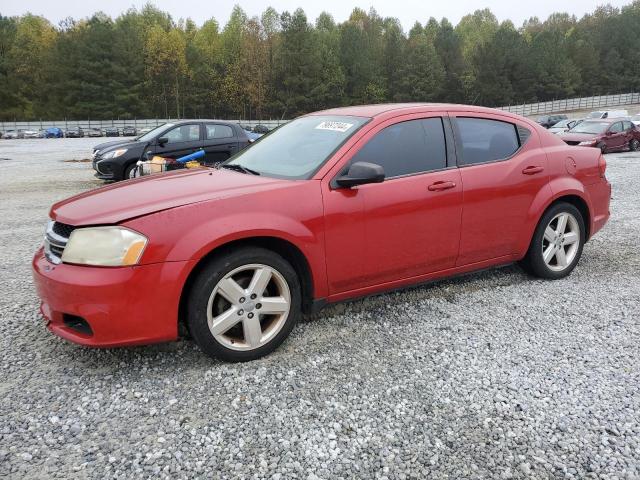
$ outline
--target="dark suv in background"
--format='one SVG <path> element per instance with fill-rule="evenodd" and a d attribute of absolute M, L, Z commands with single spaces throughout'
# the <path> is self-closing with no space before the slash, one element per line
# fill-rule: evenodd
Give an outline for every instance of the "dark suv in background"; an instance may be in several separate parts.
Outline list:
<path fill-rule="evenodd" d="M 563 120 L 567 120 L 569 118 L 565 115 L 548 115 L 542 116 L 535 121 L 540 125 L 547 129 L 551 127 L 557 123 Z"/>
<path fill-rule="evenodd" d="M 130 178 L 137 162 L 142 159 L 150 158 L 155 155 L 168 158 L 178 158 L 201 149 L 205 150 L 205 156 L 201 163 L 208 165 L 214 165 L 226 160 L 238 151 L 249 145 L 250 141 L 244 130 L 238 124 L 209 120 L 186 120 L 173 123 L 164 124 L 134 139 L 124 139 L 103 143 L 94 147 L 92 165 L 96 172 L 95 176 L 100 179 L 117 181 Z"/>

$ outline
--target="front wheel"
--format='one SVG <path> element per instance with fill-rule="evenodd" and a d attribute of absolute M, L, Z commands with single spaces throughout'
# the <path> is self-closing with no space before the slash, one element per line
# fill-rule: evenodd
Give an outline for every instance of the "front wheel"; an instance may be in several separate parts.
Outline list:
<path fill-rule="evenodd" d="M 521 263 L 528 272 L 539 277 L 549 279 L 558 279 L 568 276 L 576 266 L 580 258 L 585 240 L 585 229 L 584 220 L 579 210 L 573 205 L 563 202 L 554 205 L 544 213 L 535 231 L 529 249 L 525 258 Z"/>
<path fill-rule="evenodd" d="M 259 247 L 245 247 L 229 253 L 215 257 L 206 264 L 195 279 L 188 297 L 187 312 L 187 323 L 191 334 L 198 345 L 207 355 L 232 362 L 253 360 L 269 354 L 282 343 L 290 333 L 301 314 L 301 290 L 296 272 L 286 260 L 274 252 Z"/>

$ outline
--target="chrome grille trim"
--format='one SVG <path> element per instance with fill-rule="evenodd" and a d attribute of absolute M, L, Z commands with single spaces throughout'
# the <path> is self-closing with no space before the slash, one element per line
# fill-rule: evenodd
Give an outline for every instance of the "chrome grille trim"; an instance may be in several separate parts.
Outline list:
<path fill-rule="evenodd" d="M 47 225 L 47 226 L 44 238 L 44 250 L 46 258 L 52 263 L 57 264 L 62 263 L 62 255 L 66 246 L 68 239 L 54 232 L 55 221 L 50 220 Z"/>

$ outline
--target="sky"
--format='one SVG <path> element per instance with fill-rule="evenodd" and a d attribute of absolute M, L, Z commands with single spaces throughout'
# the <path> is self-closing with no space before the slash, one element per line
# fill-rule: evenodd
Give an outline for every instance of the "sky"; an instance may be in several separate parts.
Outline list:
<path fill-rule="evenodd" d="M 175 20 L 190 17 L 199 25 L 213 16 L 222 26 L 227 21 L 234 4 L 240 5 L 249 16 L 258 15 L 270 5 L 280 12 L 287 10 L 292 11 L 301 6 L 312 23 L 323 10 L 328 12 L 339 22 L 346 20 L 353 8 L 358 7 L 368 11 L 373 6 L 382 17 L 397 17 L 406 31 L 417 21 L 424 23 L 432 16 L 439 19 L 446 16 L 455 26 L 461 17 L 478 9 L 490 8 L 500 21 L 511 20 L 518 27 L 527 19 L 535 15 L 543 21 L 552 13 L 561 11 L 573 14 L 579 17 L 594 10 L 597 6 L 607 3 L 617 7 L 631 3 L 631 0 L 528 0 L 488 0 L 480 1 L 458 0 L 443 1 L 425 0 L 371 0 L 360 2 L 347 2 L 343 0 L 325 0 L 321 1 L 301 0 L 210 0 L 206 2 L 197 0 L 156 0 L 151 2 L 162 10 L 169 12 Z M 29 0 L 25 1 L 9 0 L 0 0 L 0 14 L 6 16 L 20 15 L 28 12 L 44 16 L 55 24 L 67 17 L 78 19 L 87 17 L 100 10 L 114 17 L 133 6 L 140 8 L 149 0 L 83 0 Z"/>

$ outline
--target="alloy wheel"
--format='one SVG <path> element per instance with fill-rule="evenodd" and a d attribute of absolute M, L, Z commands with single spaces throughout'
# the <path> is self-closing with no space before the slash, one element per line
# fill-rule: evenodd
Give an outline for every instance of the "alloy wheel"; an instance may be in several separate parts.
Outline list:
<path fill-rule="evenodd" d="M 287 283 L 282 274 L 272 267 L 262 264 L 247 264 L 234 269 L 220 280 L 211 293 L 207 306 L 207 321 L 211 334 L 219 343 L 232 350 L 244 351 L 256 349 L 266 344 L 274 338 L 285 324 L 291 308 L 291 294 Z"/>
<path fill-rule="evenodd" d="M 564 270 L 572 264 L 578 252 L 581 234 L 579 224 L 575 217 L 571 213 L 565 212 L 561 212 L 552 218 L 545 230 L 542 242 L 542 250 L 543 260 L 549 269 L 553 271 L 560 272 Z"/>

